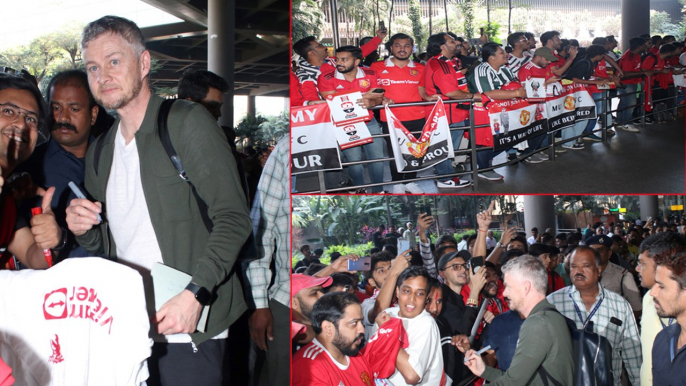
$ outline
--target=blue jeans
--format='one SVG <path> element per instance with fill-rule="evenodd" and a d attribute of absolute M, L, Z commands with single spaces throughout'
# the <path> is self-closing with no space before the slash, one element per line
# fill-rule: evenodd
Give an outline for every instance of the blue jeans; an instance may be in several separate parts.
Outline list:
<path fill-rule="evenodd" d="M 562 129 L 562 139 L 565 140 L 581 135 L 585 128 L 588 124 L 588 121 L 576 121 L 573 127 Z M 564 143 L 563 147 L 570 147 L 574 144 L 572 140 L 571 142 Z"/>
<path fill-rule="evenodd" d="M 602 99 L 602 92 L 597 93 L 592 93 L 593 98 L 595 102 L 596 108 L 597 119 L 602 119 L 602 115 L 605 111 L 604 106 L 605 103 Z M 586 127 L 583 132 L 585 134 L 592 132 L 595 127 L 596 121 L 595 119 L 593 120 L 589 120 Z M 604 127 L 609 127 L 611 124 L 611 116 L 609 113 L 606 118 L 605 125 Z"/>
<path fill-rule="evenodd" d="M 448 158 L 448 159 L 434 166 L 437 175 L 446 175 L 456 173 L 452 165 L 452 158 Z M 451 130 L 451 137 L 454 151 L 458 150 L 459 146 L 464 135 L 464 130 Z M 469 126 L 469 119 L 464 121 L 450 124 L 450 128 L 453 128 Z M 440 180 L 443 182 L 448 180 Z"/>
<path fill-rule="evenodd" d="M 638 84 L 626 84 L 626 88 L 624 90 L 620 90 L 619 93 L 624 95 L 620 95 L 620 100 L 618 108 L 618 117 L 618 123 L 622 125 L 630 124 L 632 119 L 632 113 L 634 108 L 629 108 L 625 110 L 620 110 L 636 104 L 637 100 L 636 95 Z"/>
<path fill-rule="evenodd" d="M 384 157 L 384 140 L 381 138 L 375 138 L 373 142 L 365 145 L 353 147 L 342 151 L 347 162 L 362 161 L 362 150 L 365 150 L 366 160 L 380 159 Z M 384 166 L 383 162 L 367 163 L 369 175 L 371 179 L 371 183 L 379 183 L 383 182 L 383 176 Z M 355 185 L 365 185 L 364 172 L 364 165 L 349 165 L 348 171 Z M 382 129 L 379 123 L 374 118 L 366 123 L 371 135 L 378 135 L 382 134 Z M 383 191 L 383 186 L 376 186 L 371 188 L 371 192 L 379 192 Z"/>

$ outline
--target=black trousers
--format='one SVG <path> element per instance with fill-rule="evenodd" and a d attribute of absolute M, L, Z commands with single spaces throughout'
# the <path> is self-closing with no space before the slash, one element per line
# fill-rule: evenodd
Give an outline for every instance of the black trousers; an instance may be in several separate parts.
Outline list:
<path fill-rule="evenodd" d="M 197 346 L 198 352 L 194 353 L 190 343 L 154 343 L 151 356 L 148 360 L 148 366 L 151 375 L 147 381 L 147 386 L 221 386 L 223 377 L 223 363 L 226 346 L 226 339 L 210 339 Z"/>
<path fill-rule="evenodd" d="M 397 169 L 394 161 L 390 161 L 390 170 L 393 182 L 412 179 L 416 178 L 417 173 L 399 173 Z M 419 120 L 401 121 L 405 128 L 412 132 L 415 131 L 421 131 L 423 128 L 425 123 L 425 119 L 417 119 Z M 389 154 L 389 156 L 393 156 L 392 149 L 392 140 L 390 136 L 384 137 L 386 141 Z M 389 134 L 388 123 L 383 121 L 379 121 L 382 126 L 384 134 Z"/>
<path fill-rule="evenodd" d="M 277 301 L 271 299 L 269 304 L 273 320 L 273 341 L 267 341 L 268 350 L 266 356 L 265 371 L 263 370 L 260 384 L 272 386 L 288 386 L 290 383 L 290 361 L 291 357 L 290 352 L 290 309 Z M 268 378 L 268 383 L 264 382 L 265 378 Z"/>

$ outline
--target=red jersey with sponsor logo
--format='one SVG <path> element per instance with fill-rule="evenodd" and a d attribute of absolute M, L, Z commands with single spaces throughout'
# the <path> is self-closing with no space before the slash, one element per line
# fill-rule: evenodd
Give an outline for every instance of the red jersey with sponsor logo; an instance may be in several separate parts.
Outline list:
<path fill-rule="evenodd" d="M 661 59 L 659 55 L 648 55 L 642 60 L 641 67 L 642 70 L 664 70 L 666 65 L 665 60 Z M 671 73 L 666 74 L 654 74 L 651 78 L 652 85 L 655 86 L 659 85 L 661 88 L 666 89 L 670 83 L 673 83 L 673 78 Z"/>
<path fill-rule="evenodd" d="M 371 370 L 366 360 L 360 355 L 352 357 L 346 356 L 349 365 L 345 366 L 335 361 L 324 347 L 316 339 L 302 348 L 293 356 L 292 365 L 292 386 L 374 386 L 374 379 Z"/>
<path fill-rule="evenodd" d="M 600 60 L 594 69 L 593 75 L 592 79 L 597 78 L 610 78 L 607 70 L 608 64 L 605 60 Z M 593 84 L 594 85 L 587 85 L 588 91 L 592 93 L 597 93 L 603 90 L 599 90 L 597 86 Z"/>
<path fill-rule="evenodd" d="M 520 68 L 517 75 L 519 79 L 522 83 L 531 78 L 544 78 L 547 80 L 553 77 L 552 69 L 550 65 L 544 68 L 539 67 L 532 62 L 528 62 Z"/>
<path fill-rule="evenodd" d="M 318 79 L 318 88 L 320 93 L 333 91 L 337 93 L 355 91 L 359 91 L 363 94 L 379 86 L 379 81 L 378 74 L 373 70 L 368 68 L 358 67 L 356 76 L 353 81 L 348 81 L 340 72 L 336 71 L 329 73 L 322 73 Z M 370 118 L 373 118 L 373 113 L 369 111 Z"/>
<path fill-rule="evenodd" d="M 636 72 L 641 71 L 641 55 L 632 53 L 630 50 L 627 50 L 620 59 L 618 63 L 620 68 L 624 73 L 631 72 Z M 627 84 L 639 84 L 642 78 L 638 77 L 624 80 L 621 80 L 622 83 Z"/>
<path fill-rule="evenodd" d="M 462 72 L 456 70 L 452 62 L 440 59 L 437 57 L 433 57 L 427 62 L 424 75 L 424 82 L 426 91 L 428 95 L 432 95 L 441 94 L 443 100 L 451 100 L 445 94 L 458 90 L 468 92 L 467 82 Z M 446 111 L 448 115 L 448 121 L 451 123 L 457 123 L 466 120 L 469 116 L 469 110 L 458 108 L 459 104 L 453 103 L 446 105 Z M 433 108 L 433 105 L 425 106 L 425 113 L 427 117 Z"/>
<path fill-rule="evenodd" d="M 402 67 L 396 66 L 389 57 L 387 60 L 373 63 L 370 68 L 378 74 L 379 78 L 379 86 L 385 89 L 385 96 L 393 100 L 397 103 L 414 102 L 422 101 L 419 91 L 419 87 L 424 87 L 424 66 L 410 61 L 406 66 Z M 392 108 L 393 114 L 401 121 L 407 121 L 421 119 L 425 117 L 425 111 L 424 106 L 409 106 L 411 107 Z M 387 121 L 385 110 L 381 110 L 381 121 Z"/>

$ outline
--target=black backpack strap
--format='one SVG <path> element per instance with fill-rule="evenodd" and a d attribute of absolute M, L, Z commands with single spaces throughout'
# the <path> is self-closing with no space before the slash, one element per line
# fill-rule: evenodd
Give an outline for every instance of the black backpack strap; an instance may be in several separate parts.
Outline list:
<path fill-rule="evenodd" d="M 172 163 L 179 173 L 179 176 L 190 185 L 191 190 L 199 208 L 202 219 L 207 231 L 211 233 L 214 225 L 208 215 L 208 208 L 205 202 L 199 196 L 195 187 L 187 176 L 182 164 L 181 160 L 178 156 L 172 144 L 169 134 L 167 123 L 168 116 L 175 99 L 168 99 L 163 102 L 158 112 L 157 121 L 158 133 L 163 146 Z"/>
<path fill-rule="evenodd" d="M 565 386 L 560 382 L 558 381 L 549 374 L 542 365 L 538 367 L 537 372 L 541 378 L 544 386 L 549 386 L 549 381 L 548 383 L 549 379 L 551 384 L 552 383 L 553 386 Z"/>

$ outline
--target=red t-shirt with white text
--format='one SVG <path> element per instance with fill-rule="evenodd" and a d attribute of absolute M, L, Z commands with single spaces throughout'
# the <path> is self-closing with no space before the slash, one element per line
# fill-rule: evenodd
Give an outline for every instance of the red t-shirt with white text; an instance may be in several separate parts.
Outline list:
<path fill-rule="evenodd" d="M 346 356 L 349 365 L 345 366 L 335 361 L 324 347 L 315 339 L 310 343 L 302 348 L 294 355 L 292 363 L 292 386 L 374 386 L 374 380 L 372 372 L 364 358 L 359 355 L 354 357 Z"/>
<path fill-rule="evenodd" d="M 410 61 L 405 67 L 397 67 L 389 57 L 387 60 L 373 63 L 370 68 L 378 74 L 379 80 L 379 86 L 385 89 L 385 96 L 397 103 L 414 102 L 418 102 L 422 101 L 419 91 L 419 87 L 424 87 L 424 65 Z M 409 121 L 425 118 L 425 110 L 423 106 L 408 106 L 410 107 L 394 108 L 391 109 L 394 115 L 401 121 Z M 387 121 L 385 110 L 381 110 L 381 121 Z"/>

